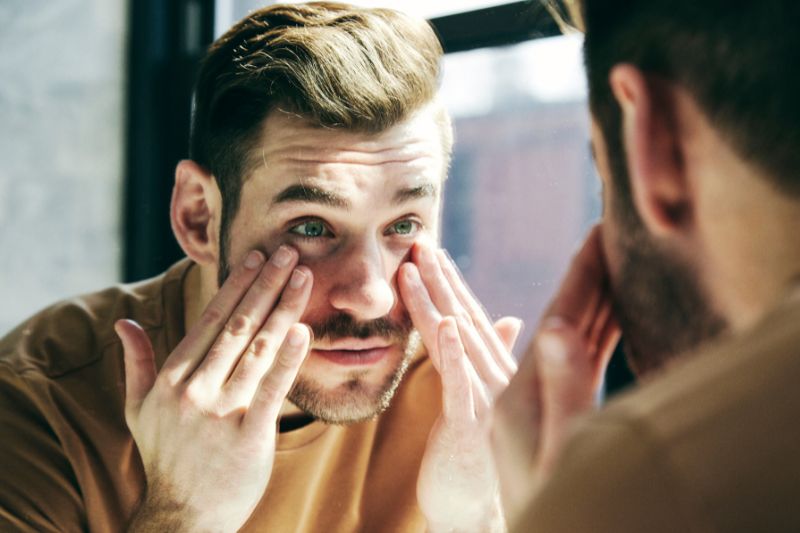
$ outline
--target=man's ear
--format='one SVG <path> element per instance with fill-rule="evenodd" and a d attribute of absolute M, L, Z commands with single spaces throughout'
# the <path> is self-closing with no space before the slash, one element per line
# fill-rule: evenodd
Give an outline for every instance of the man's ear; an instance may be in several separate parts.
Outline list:
<path fill-rule="evenodd" d="M 648 77 L 634 66 L 623 64 L 613 67 L 609 79 L 612 91 L 621 108 L 622 116 L 622 138 L 625 150 L 633 203 L 643 222 L 652 235 L 664 237 L 678 230 L 684 230 L 692 221 L 693 209 L 690 185 L 687 179 L 677 124 L 676 108 L 670 83 L 655 77 Z"/>
<path fill-rule="evenodd" d="M 213 175 L 192 160 L 182 160 L 177 164 L 170 212 L 172 229 L 179 244 L 189 258 L 200 264 L 216 265 L 219 257 L 219 228 L 221 209 L 221 196 Z"/>

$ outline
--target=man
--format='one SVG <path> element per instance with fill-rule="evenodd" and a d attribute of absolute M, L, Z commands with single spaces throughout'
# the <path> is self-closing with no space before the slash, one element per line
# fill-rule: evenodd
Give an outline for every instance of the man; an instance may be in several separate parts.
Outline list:
<path fill-rule="evenodd" d="M 450 123 L 435 96 L 441 48 L 429 25 L 392 11 L 317 3 L 264 8 L 249 15 L 211 46 L 197 80 L 191 157 L 177 165 L 171 213 L 174 234 L 188 257 L 157 278 L 136 285 L 114 288 L 51 307 L 18 327 L 1 342 L 0 420 L 4 436 L 0 444 L 0 528 L 4 531 L 336 531 L 493 531 L 504 527 L 487 433 L 490 405 L 515 369 L 510 353 L 520 323 L 510 318 L 493 327 L 437 244 L 443 182 L 451 145 Z"/>
<path fill-rule="evenodd" d="M 799 493 L 800 399 L 796 389 L 800 374 L 800 249 L 797 229 L 800 225 L 800 77 L 797 73 L 799 4 L 790 1 L 584 0 L 585 54 L 589 80 L 594 153 L 604 188 L 604 218 L 577 256 L 518 373 L 498 403 L 494 432 L 507 516 L 517 530 L 557 532 L 800 531 Z M 619 321 L 631 365 L 643 378 L 643 384 L 599 413 L 571 426 L 574 417 L 591 409 L 593 393 L 618 332 Z"/>

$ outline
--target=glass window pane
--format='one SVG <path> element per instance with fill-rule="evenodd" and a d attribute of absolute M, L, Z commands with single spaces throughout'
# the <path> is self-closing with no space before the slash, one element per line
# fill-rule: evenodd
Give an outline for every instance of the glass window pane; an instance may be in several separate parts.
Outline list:
<path fill-rule="evenodd" d="M 556 288 L 570 258 L 590 225 L 600 214 L 599 185 L 590 156 L 586 94 L 581 57 L 581 36 L 572 36 L 532 41 L 511 47 L 484 49 L 445 56 L 441 97 L 453 116 L 456 139 L 453 162 L 446 190 L 442 240 L 462 270 L 468 283 L 493 317 L 509 314 L 521 317 L 528 326 L 517 350 L 523 350 L 540 314 Z"/>

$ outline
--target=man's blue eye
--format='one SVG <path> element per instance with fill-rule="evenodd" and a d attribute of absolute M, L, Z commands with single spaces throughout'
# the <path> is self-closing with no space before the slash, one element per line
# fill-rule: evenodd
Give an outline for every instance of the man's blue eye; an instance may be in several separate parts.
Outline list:
<path fill-rule="evenodd" d="M 304 237 L 315 238 L 323 236 L 327 234 L 327 229 L 322 221 L 316 220 L 310 220 L 294 226 L 290 230 L 290 232 Z"/>
<path fill-rule="evenodd" d="M 414 231 L 416 223 L 411 220 L 402 220 L 392 225 L 392 233 L 402 235 L 406 235 L 410 234 Z"/>

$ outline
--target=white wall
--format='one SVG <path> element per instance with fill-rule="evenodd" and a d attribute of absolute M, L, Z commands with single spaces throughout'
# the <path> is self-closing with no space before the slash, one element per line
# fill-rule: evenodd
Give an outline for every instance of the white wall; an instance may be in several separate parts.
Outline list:
<path fill-rule="evenodd" d="M 124 125 L 125 36 L 127 9 L 126 0 L 1 0 L 0 5 L 0 335 L 37 309 L 65 296 L 100 288 L 120 279 Z"/>

